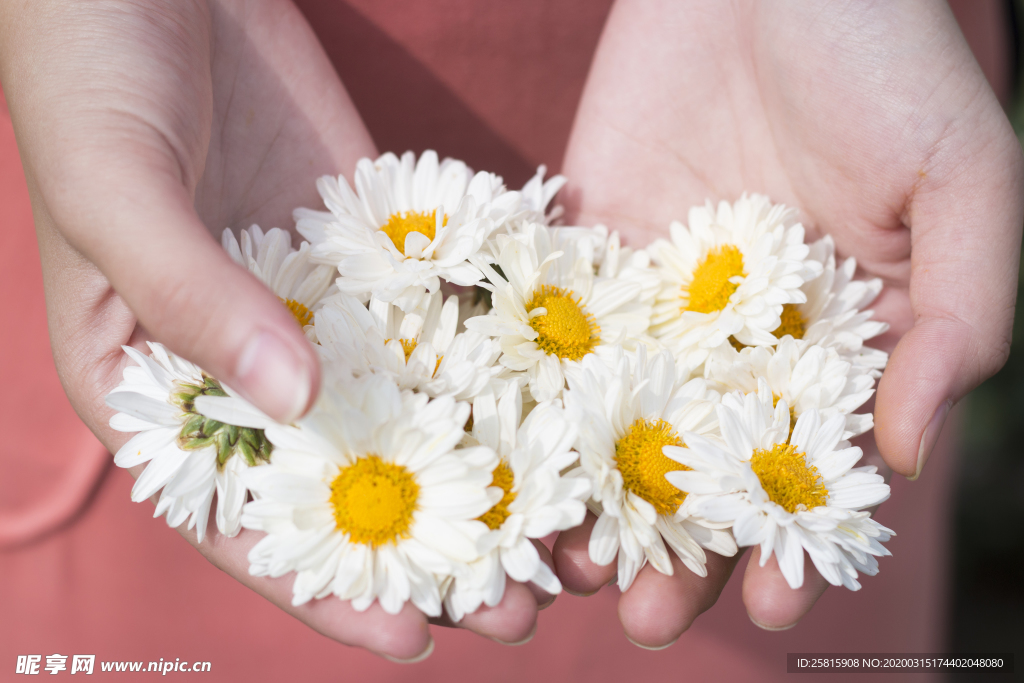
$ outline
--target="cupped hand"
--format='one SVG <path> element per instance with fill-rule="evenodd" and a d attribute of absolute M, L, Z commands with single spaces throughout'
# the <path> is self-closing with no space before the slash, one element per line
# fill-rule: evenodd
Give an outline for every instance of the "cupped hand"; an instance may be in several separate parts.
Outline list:
<path fill-rule="evenodd" d="M 26 2 L 0 2 L 0 75 L 15 127 L 33 205 L 42 258 L 50 332 L 58 373 L 74 408 L 107 448 L 114 452 L 128 439 L 108 426 L 111 412 L 102 399 L 119 382 L 126 359 L 120 347 L 154 338 L 233 387 L 274 418 L 289 422 L 305 412 L 318 391 L 319 373 L 316 355 L 287 309 L 268 289 L 231 261 L 213 237 L 226 227 L 290 227 L 293 207 L 319 204 L 314 182 L 320 174 L 352 170 L 358 157 L 375 155 L 374 146 L 334 70 L 299 11 L 286 0 L 255 0 L 72 3 L 44 0 Z M 232 539 L 221 537 L 212 528 L 201 546 L 192 532 L 182 532 L 214 564 L 329 637 L 404 660 L 428 651 L 431 641 L 426 617 L 410 606 L 394 617 L 374 606 L 362 614 L 334 598 L 295 608 L 290 605 L 290 579 L 251 578 L 245 556 L 260 534 L 247 531 Z M 527 586 L 515 584 L 498 607 L 466 618 L 461 625 L 507 643 L 522 640 L 535 624 L 537 602 Z"/>
<path fill-rule="evenodd" d="M 1002 366 L 1007 358 L 1015 297 L 1024 204 L 1022 153 L 1013 132 L 945 3 L 915 0 L 874 3 L 770 3 L 706 0 L 620 0 L 612 11 L 593 64 L 565 161 L 571 217 L 584 224 L 603 222 L 624 232 L 637 247 L 665 233 L 670 220 L 685 220 L 689 206 L 738 198 L 745 191 L 761 193 L 800 210 L 805 227 L 834 237 L 840 256 L 855 256 L 864 276 L 883 278 L 886 288 L 875 304 L 876 317 L 891 323 L 888 337 L 873 341 L 894 352 L 878 390 L 874 429 L 881 456 L 896 473 L 918 477 L 950 407 Z M 671 578 L 646 567 L 622 598 L 618 610 L 628 636 L 643 646 L 662 646 L 675 640 L 717 597 L 737 561 L 711 556 L 708 577 L 701 580 L 679 565 Z M 827 585 L 807 561 L 804 587 L 795 592 L 787 587 L 772 558 L 764 568 L 748 562 L 742 593 L 752 620 L 768 629 L 790 627 L 811 607 Z M 561 535 L 553 553 L 564 586 L 588 594 L 612 579 L 614 564 L 599 568 L 587 559 L 587 526 Z"/>

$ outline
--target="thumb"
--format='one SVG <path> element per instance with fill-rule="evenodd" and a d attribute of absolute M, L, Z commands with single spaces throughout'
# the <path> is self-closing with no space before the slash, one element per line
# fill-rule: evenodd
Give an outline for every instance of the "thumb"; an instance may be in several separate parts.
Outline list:
<path fill-rule="evenodd" d="M 112 174 L 92 187 L 130 188 L 127 192 L 94 191 L 84 212 L 80 204 L 76 217 L 55 216 L 68 241 L 99 268 L 149 333 L 174 352 L 200 365 L 204 370 L 236 390 L 271 417 L 284 422 L 291 422 L 306 412 L 318 390 L 319 370 L 316 354 L 291 313 L 271 291 L 227 255 L 198 218 L 186 188 L 173 173 L 145 166 L 133 172 Z"/>
<path fill-rule="evenodd" d="M 874 432 L 881 454 L 893 470 L 916 480 L 934 446 L 950 408 L 979 384 L 999 370 L 1008 358 L 1017 286 L 1022 222 L 1024 215 L 1024 172 L 1020 147 L 1001 111 L 996 108 L 985 121 L 976 122 L 971 141 L 938 162 L 947 168 L 931 171 L 910 201 L 911 257 L 910 299 L 915 325 L 898 343 L 878 387 Z M 956 150 L 958 138 L 968 135 L 963 131 L 944 140 L 944 145 Z"/>
<path fill-rule="evenodd" d="M 316 355 L 291 315 L 270 291 L 227 257 L 194 211 L 192 193 L 207 166 L 213 111 L 212 50 L 219 45 L 211 9 L 204 3 L 105 3 L 0 3 L 0 64 L 29 184 L 35 187 L 33 206 L 73 249 L 95 265 L 151 335 L 237 390 L 272 417 L 289 422 L 304 412 L 319 387 Z M 76 334 L 101 337 L 108 319 L 100 309 Z M 84 305 L 71 281 L 54 307 Z M 99 365 L 108 357 L 92 355 L 77 363 Z M 225 225 L 211 225 L 219 236 Z M 245 207 L 225 206 L 242 213 Z"/>

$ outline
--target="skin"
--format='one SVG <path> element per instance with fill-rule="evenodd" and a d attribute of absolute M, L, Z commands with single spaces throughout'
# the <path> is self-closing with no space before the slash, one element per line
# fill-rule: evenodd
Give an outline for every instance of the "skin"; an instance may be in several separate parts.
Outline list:
<path fill-rule="evenodd" d="M 811 234 L 832 234 L 841 256 L 854 255 L 865 277 L 882 277 L 886 289 L 873 307 L 892 329 L 876 343 L 893 353 L 878 389 L 875 413 L 877 449 L 891 470 L 916 479 L 930 452 L 948 408 L 1003 365 L 1009 350 L 1024 212 L 1021 147 L 945 3 L 921 0 L 868 3 L 783 3 L 619 0 L 606 26 L 577 116 L 563 171 L 573 183 L 566 193 L 572 216 L 581 224 L 606 223 L 628 234 L 633 244 L 644 244 L 663 233 L 670 220 L 686 218 L 688 206 L 759 192 L 798 209 Z M 716 598 L 738 561 L 714 559 L 704 580 L 680 567 L 668 578 L 647 566 L 619 602 L 619 616 L 628 637 L 642 646 L 660 647 L 674 641 Z M 807 561 L 804 587 L 794 591 L 785 584 L 774 558 L 761 568 L 755 550 L 743 577 L 743 597 L 752 621 L 768 629 L 791 628 L 812 606 L 828 585 Z M 612 579 L 616 566 L 596 567 L 586 556 L 592 520 L 559 536 L 553 555 L 565 587 L 578 593 L 591 593 Z"/>
<path fill-rule="evenodd" d="M 620 0 L 610 17 L 580 109 L 564 168 L 574 184 L 564 198 L 581 222 L 609 222 L 643 244 L 693 204 L 756 190 L 800 208 L 809 226 L 834 235 L 841 253 L 856 255 L 867 274 L 882 276 L 889 288 L 877 308 L 901 341 L 879 390 L 876 418 L 880 452 L 897 473 L 917 474 L 922 433 L 943 401 L 956 401 L 1001 365 L 1007 352 L 1022 217 L 1020 153 L 1012 133 L 944 5 L 922 2 L 816 5 Z M 291 420 L 307 410 L 320 380 L 315 355 L 278 299 L 228 259 L 212 236 L 226 226 L 289 226 L 292 207 L 318 205 L 313 180 L 326 169 L 352 169 L 357 158 L 377 153 L 336 74 L 298 11 L 286 0 L 32 2 L 4 0 L 0 4 L 0 74 L 18 137 L 39 236 L 54 356 L 65 390 L 82 419 L 113 452 L 127 437 L 110 429 L 103 396 L 119 382 L 126 361 L 119 346 L 155 339 L 207 369 L 277 419 Z M 400 660 L 414 659 L 431 648 L 427 618 L 409 605 L 395 617 L 374 606 L 360 614 L 336 599 L 290 607 L 291 580 L 249 577 L 245 555 L 260 535 L 247 531 L 229 540 L 212 531 L 201 547 L 192 532 L 182 532 L 212 563 L 326 636 Z M 646 567 L 619 604 L 626 635 L 646 648 L 670 644 L 716 599 L 739 558 L 709 557 L 709 579 L 700 581 L 679 565 L 671 578 Z M 785 587 L 773 560 L 762 569 L 750 562 L 744 578 L 744 596 L 754 622 L 776 629 L 796 623 L 826 587 L 812 570 L 799 592 Z M 528 639 L 551 596 L 511 581 L 502 604 L 464 618 L 461 626 L 508 644 Z M 552 561 L 568 589 L 593 593 L 612 578 L 614 567 L 596 567 L 585 556 L 592 517 L 582 528 L 560 535 Z"/>

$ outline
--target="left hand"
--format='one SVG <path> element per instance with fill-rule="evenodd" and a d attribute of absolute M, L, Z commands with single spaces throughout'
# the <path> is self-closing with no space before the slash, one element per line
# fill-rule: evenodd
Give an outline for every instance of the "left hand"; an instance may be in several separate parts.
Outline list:
<path fill-rule="evenodd" d="M 277 296 L 229 258 L 217 239 L 226 225 L 242 229 L 255 221 L 265 228 L 290 225 L 292 208 L 320 204 L 314 181 L 319 175 L 354 169 L 357 158 L 377 156 L 370 136 L 309 25 L 290 0 L 131 1 L 83 2 L 0 0 L 0 74 L 12 116 L 31 195 L 42 260 L 52 347 L 61 381 L 77 413 L 108 449 L 115 453 L 129 438 L 109 426 L 111 411 L 102 398 L 118 383 L 127 360 L 120 347 L 128 343 L 148 353 L 144 341 L 157 339 L 237 390 L 270 415 L 287 422 L 305 412 L 317 393 L 319 374 L 316 353 Z M 183 523 L 178 531 L 214 565 L 325 636 L 402 661 L 428 655 L 432 646 L 427 617 L 409 603 L 395 616 L 374 605 L 362 613 L 336 597 L 292 606 L 292 577 L 251 577 L 247 553 L 262 535 L 249 529 L 230 539 L 211 530 L 202 544 Z M 535 627 L 537 606 L 551 598 L 510 580 L 503 603 L 467 616 L 458 626 L 502 642 L 520 642 Z M 241 363 L 256 341 L 256 362 Z"/>

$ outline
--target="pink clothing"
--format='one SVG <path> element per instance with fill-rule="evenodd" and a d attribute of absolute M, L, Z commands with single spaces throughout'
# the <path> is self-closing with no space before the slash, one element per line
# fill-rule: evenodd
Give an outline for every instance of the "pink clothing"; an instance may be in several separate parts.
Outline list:
<path fill-rule="evenodd" d="M 789 632 L 765 632 L 748 621 L 740 596 L 740 568 L 717 605 L 671 648 L 651 653 L 628 644 L 616 617 L 617 589 L 607 588 L 587 599 L 563 595 L 540 616 L 536 639 L 519 649 L 501 646 L 461 631 L 433 628 L 437 651 L 421 665 L 403 667 L 321 637 L 214 568 L 161 520 L 152 520 L 152 505 L 130 503 L 131 476 L 119 469 L 73 413 L 63 393 L 49 353 L 41 276 L 28 198 L 7 110 L 0 118 L 0 205 L 3 217 L 0 281 L 6 294 L 0 306 L 0 374 L 3 453 L 0 457 L 0 680 L 12 679 L 18 654 L 95 654 L 98 661 L 210 660 L 213 680 L 348 680 L 411 681 L 616 680 L 785 680 L 787 652 L 938 652 L 944 643 L 951 439 L 941 442 L 920 483 L 893 480 L 893 497 L 879 510 L 879 519 L 899 532 L 877 578 L 867 577 L 859 594 L 831 588 L 807 618 Z M 504 175 L 511 186 L 519 186 L 541 162 L 557 168 L 609 1 L 579 0 L 471 4 L 468 0 L 313 2 L 299 2 L 330 55 L 382 151 L 432 148 Z M 408 101 L 430 103 L 410 113 Z"/>

